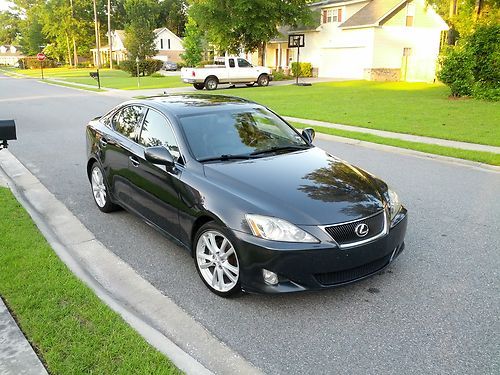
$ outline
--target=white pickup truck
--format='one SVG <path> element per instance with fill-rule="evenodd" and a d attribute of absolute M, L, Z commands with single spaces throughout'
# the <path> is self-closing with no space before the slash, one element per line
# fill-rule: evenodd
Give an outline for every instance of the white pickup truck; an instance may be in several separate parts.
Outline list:
<path fill-rule="evenodd" d="M 255 67 L 244 58 L 236 57 L 223 57 L 216 58 L 213 65 L 207 65 L 202 68 L 181 68 L 181 78 L 183 82 L 192 84 L 198 90 L 205 88 L 208 90 L 216 90 L 219 84 L 230 83 L 228 84 L 244 83 L 248 86 L 252 86 L 256 83 L 260 86 L 267 86 L 272 79 L 272 74 L 271 69 L 260 66 Z"/>

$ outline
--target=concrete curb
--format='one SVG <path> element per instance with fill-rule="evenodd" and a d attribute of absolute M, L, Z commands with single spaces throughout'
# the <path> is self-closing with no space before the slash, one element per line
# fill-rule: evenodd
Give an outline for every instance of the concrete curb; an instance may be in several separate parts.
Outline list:
<path fill-rule="evenodd" d="M 61 260 L 69 267 L 71 271 L 91 288 L 100 299 L 116 312 L 147 340 L 151 345 L 170 358 L 177 367 L 188 374 L 261 374 L 262 372 L 216 338 L 198 322 L 134 271 L 131 267 L 100 243 L 88 229 L 59 201 L 7 150 L 1 150 L 0 155 L 0 170 L 15 196 L 24 207 Z"/>

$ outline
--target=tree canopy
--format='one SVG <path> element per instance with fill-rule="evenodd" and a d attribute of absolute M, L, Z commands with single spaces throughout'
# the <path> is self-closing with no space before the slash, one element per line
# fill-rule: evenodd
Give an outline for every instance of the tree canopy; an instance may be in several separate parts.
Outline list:
<path fill-rule="evenodd" d="M 243 50 L 247 52 L 254 51 L 262 48 L 264 44 L 278 34 L 277 27 L 281 25 L 296 25 L 311 21 L 311 11 L 307 6 L 308 0 L 282 0 L 278 1 L 260 0 L 190 0 L 189 16 L 194 19 L 201 29 L 206 31 L 210 42 L 221 51 L 236 52 Z"/>

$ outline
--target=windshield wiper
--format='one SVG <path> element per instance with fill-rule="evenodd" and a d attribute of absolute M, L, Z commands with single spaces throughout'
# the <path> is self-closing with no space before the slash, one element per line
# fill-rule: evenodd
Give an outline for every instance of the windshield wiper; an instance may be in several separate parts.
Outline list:
<path fill-rule="evenodd" d="M 302 145 L 289 145 L 285 146 L 280 146 L 272 147 L 268 149 L 255 151 L 249 155 L 254 156 L 269 153 L 274 153 L 280 151 L 294 151 L 308 149 L 310 148 L 310 146 Z"/>
<path fill-rule="evenodd" d="M 228 154 L 224 154 L 222 155 L 213 157 L 209 157 L 200 159 L 197 160 L 200 162 L 217 161 L 238 160 L 247 160 L 252 158 L 252 155 L 246 154 L 234 155 Z"/>

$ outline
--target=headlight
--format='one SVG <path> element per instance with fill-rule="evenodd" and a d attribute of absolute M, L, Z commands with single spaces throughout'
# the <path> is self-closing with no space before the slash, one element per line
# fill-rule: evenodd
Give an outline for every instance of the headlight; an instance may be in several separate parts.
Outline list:
<path fill-rule="evenodd" d="M 400 201 L 397 193 L 389 188 L 387 192 L 387 197 L 389 205 L 390 211 L 390 216 L 392 222 L 393 218 L 397 215 L 401 208 L 401 203 Z"/>
<path fill-rule="evenodd" d="M 277 241 L 290 242 L 316 243 L 320 242 L 316 238 L 303 230 L 284 220 L 276 218 L 252 214 L 247 214 L 246 219 L 252 231 L 253 235 L 269 240 Z"/>

